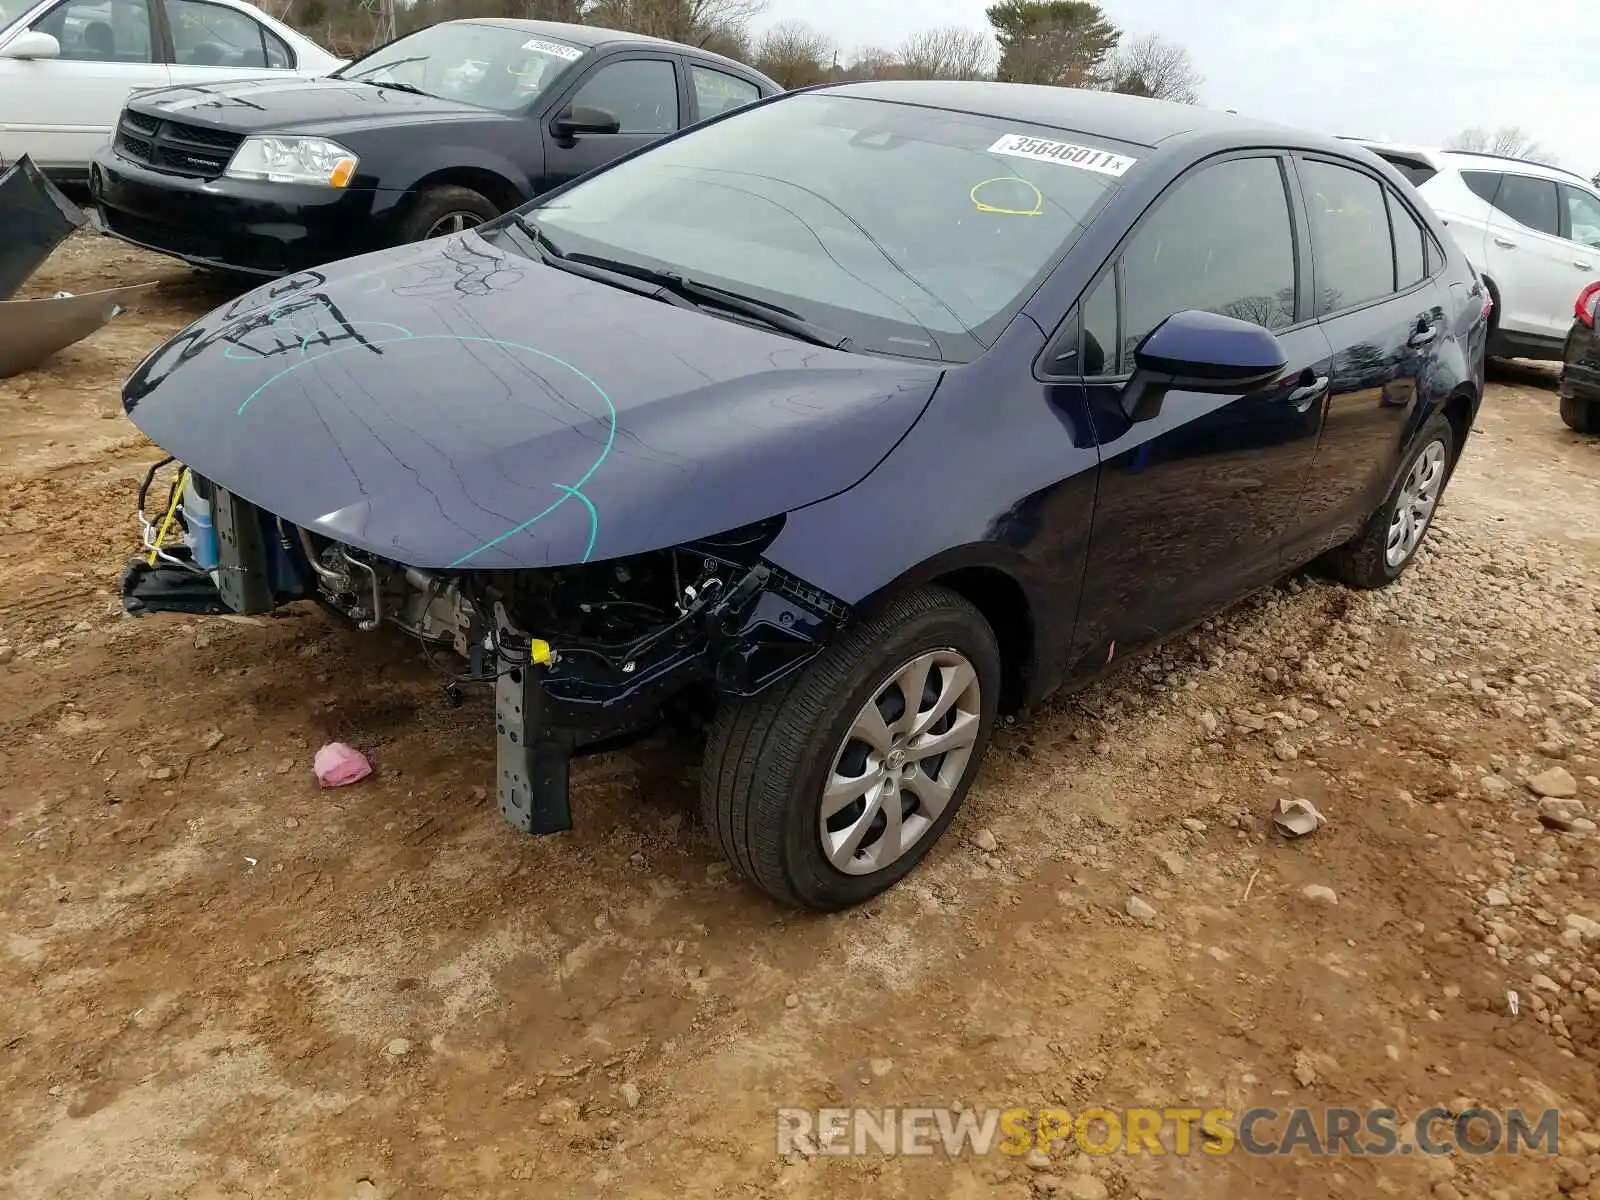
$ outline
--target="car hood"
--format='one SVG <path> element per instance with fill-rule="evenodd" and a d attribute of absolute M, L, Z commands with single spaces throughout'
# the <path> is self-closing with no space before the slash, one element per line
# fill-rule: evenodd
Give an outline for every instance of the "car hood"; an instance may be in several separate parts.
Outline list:
<path fill-rule="evenodd" d="M 139 93 L 128 102 L 132 110 L 165 119 L 231 130 L 243 134 L 270 132 L 336 134 L 388 125 L 455 120 L 512 120 L 504 114 L 454 101 L 335 78 L 300 79 L 224 81 L 212 84 L 165 88 Z"/>
<path fill-rule="evenodd" d="M 211 313 L 148 357 L 124 386 L 124 406 L 132 421 L 159 446 L 222 487 L 300 526 L 411 566 L 495 569 L 554 566 L 663 548 L 784 513 L 852 486 L 874 468 L 923 412 L 941 375 L 938 366 L 843 353 L 667 304 L 542 266 L 470 234 L 372 254 L 275 282 Z"/>

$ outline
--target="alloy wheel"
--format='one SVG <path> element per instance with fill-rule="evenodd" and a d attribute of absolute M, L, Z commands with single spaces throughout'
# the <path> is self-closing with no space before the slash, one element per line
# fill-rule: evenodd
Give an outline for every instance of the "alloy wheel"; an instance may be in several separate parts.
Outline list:
<path fill-rule="evenodd" d="M 1386 540 L 1385 559 L 1390 568 L 1398 567 L 1408 560 L 1420 543 L 1430 523 L 1443 487 L 1447 472 L 1447 452 L 1443 441 L 1436 440 L 1429 443 L 1412 463 L 1396 501 Z"/>
<path fill-rule="evenodd" d="M 484 223 L 485 218 L 476 213 L 460 211 L 445 214 L 430 226 L 424 235 L 425 239 L 449 236 L 479 226 Z"/>
<path fill-rule="evenodd" d="M 966 657 L 952 648 L 923 653 L 895 669 L 860 710 L 833 758 L 820 804 L 819 831 L 824 855 L 835 869 L 853 876 L 883 870 L 911 850 L 937 822 L 960 785 L 982 726 L 981 692 L 976 671 Z"/>

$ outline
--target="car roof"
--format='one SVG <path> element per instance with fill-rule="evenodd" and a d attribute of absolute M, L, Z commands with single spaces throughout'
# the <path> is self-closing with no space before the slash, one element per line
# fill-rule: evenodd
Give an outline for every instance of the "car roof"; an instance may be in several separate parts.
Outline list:
<path fill-rule="evenodd" d="M 1246 144 L 1256 143 L 1348 152 L 1348 144 L 1326 136 L 1203 107 L 1103 91 L 983 81 L 887 80 L 830 84 L 812 90 L 944 109 L 1094 134 L 1152 148 L 1171 139 L 1192 134 L 1215 134 Z"/>
<path fill-rule="evenodd" d="M 558 38 L 576 45 L 590 47 L 622 41 L 667 45 L 677 45 L 652 36 L 600 27 L 570 23 L 513 18 L 471 17 L 448 22 L 458 24 L 472 24 L 501 27 Z"/>
<path fill-rule="evenodd" d="M 667 48 L 705 60 L 722 63 L 763 80 L 780 90 L 778 85 L 753 67 L 708 50 L 648 35 L 597 26 L 560 22 L 514 18 L 472 17 L 442 23 L 493 26 L 561 39 L 574 45 L 589 48 L 620 44 L 636 44 Z"/>

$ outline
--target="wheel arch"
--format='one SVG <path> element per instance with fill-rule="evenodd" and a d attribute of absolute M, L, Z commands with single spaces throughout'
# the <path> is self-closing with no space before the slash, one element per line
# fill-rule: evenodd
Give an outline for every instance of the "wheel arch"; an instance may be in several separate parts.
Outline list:
<path fill-rule="evenodd" d="M 465 187 L 477 192 L 489 199 L 503 213 L 526 201 L 526 195 L 518 185 L 501 173 L 487 167 L 476 165 L 452 165 L 438 168 L 419 178 L 406 189 L 402 207 L 410 206 L 424 190 L 432 187 L 451 185 Z"/>
<path fill-rule="evenodd" d="M 1037 698 L 1039 655 L 1038 598 L 1029 584 L 1025 560 L 1002 553 L 993 544 L 955 548 L 912 568 L 862 601 L 858 607 L 867 612 L 910 588 L 931 585 L 945 587 L 975 606 L 993 631 L 1001 656 L 1002 678 L 999 711 L 1007 716 L 1023 711 Z"/>
<path fill-rule="evenodd" d="M 1463 382 L 1446 397 L 1440 409 L 1450 423 L 1453 435 L 1452 468 L 1461 455 L 1475 417 L 1476 394 L 1471 384 Z"/>

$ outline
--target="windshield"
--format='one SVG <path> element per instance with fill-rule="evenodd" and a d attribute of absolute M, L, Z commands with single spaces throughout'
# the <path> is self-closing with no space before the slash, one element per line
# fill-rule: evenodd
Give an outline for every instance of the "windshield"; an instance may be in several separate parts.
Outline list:
<path fill-rule="evenodd" d="M 777 306 L 849 338 L 853 348 L 956 362 L 968 361 L 988 346 L 1093 218 L 1138 152 L 1120 144 L 987 117 L 822 93 L 793 96 L 720 121 L 615 166 L 527 211 L 563 254 L 595 256 L 671 272 Z"/>
<path fill-rule="evenodd" d="M 433 26 L 400 39 L 333 73 L 333 77 L 398 87 L 503 112 L 523 110 L 565 70 L 585 54 L 586 49 L 543 36 L 532 36 L 525 30 L 471 23 L 446 23 Z"/>

